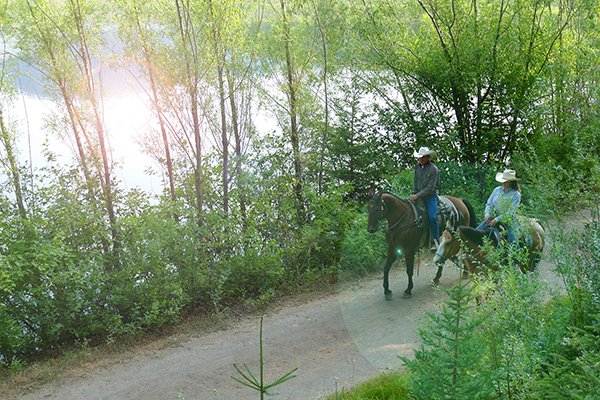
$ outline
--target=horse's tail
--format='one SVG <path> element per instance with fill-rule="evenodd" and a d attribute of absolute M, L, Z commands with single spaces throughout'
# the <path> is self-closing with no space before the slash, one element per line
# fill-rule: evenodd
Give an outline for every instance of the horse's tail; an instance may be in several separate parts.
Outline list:
<path fill-rule="evenodd" d="M 540 251 L 543 251 L 544 248 L 546 243 L 545 237 L 546 233 L 546 229 L 544 225 L 543 226 L 542 221 L 537 218 L 533 218 L 533 221 L 537 223 L 541 229 L 542 231 L 537 233 L 539 234 L 541 243 L 540 244 Z"/>
<path fill-rule="evenodd" d="M 470 220 L 469 226 L 475 229 L 478 225 L 476 220 L 475 211 L 472 205 L 469 200 L 465 198 L 461 198 L 461 199 L 467 208 L 468 212 L 469 212 Z"/>

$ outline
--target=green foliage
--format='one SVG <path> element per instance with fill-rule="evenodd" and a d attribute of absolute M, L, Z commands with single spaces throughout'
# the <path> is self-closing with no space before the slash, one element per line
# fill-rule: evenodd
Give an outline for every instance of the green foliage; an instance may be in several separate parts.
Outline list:
<path fill-rule="evenodd" d="M 343 388 L 341 392 L 337 392 L 333 395 L 326 398 L 329 400 L 379 400 L 383 399 L 390 400 L 407 400 L 412 398 L 408 389 L 408 377 L 405 370 L 400 370 L 381 374 L 375 378 L 357 385 L 349 390 Z"/>
<path fill-rule="evenodd" d="M 537 115 L 535 98 L 543 104 L 540 88 L 546 81 L 546 69 L 553 59 L 548 56 L 556 51 L 558 37 L 562 37 L 565 24 L 576 21 L 576 15 L 559 6 L 560 10 L 525 6 L 503 7 L 499 3 L 489 4 L 483 7 L 471 7 L 466 3 L 443 2 L 415 2 L 403 7 L 397 7 L 396 3 L 380 2 L 366 4 L 357 11 L 363 16 L 358 23 L 357 33 L 368 54 L 364 59 L 373 64 L 372 70 L 383 69 L 392 77 L 377 75 L 377 83 L 383 93 L 399 93 L 399 101 L 392 95 L 383 96 L 386 110 L 379 115 L 398 115 L 393 132 L 403 132 L 401 147 L 413 147 L 419 144 L 430 145 L 435 143 L 447 160 L 458 159 L 464 162 L 506 162 L 528 139 Z"/>
<path fill-rule="evenodd" d="M 548 369 L 536 382 L 531 392 L 537 398 L 542 398 L 551 400 L 576 399 L 595 399 L 600 397 L 600 340 L 600 320 L 597 315 L 593 324 L 582 328 L 573 328 L 570 333 L 565 339 L 564 347 L 569 349 L 567 356 L 560 354 L 554 354 L 555 358 L 552 363 L 546 364 Z"/>
<path fill-rule="evenodd" d="M 403 169 L 396 171 L 390 180 L 389 184 L 389 188 L 384 187 L 382 190 L 386 190 L 393 193 L 401 198 L 407 199 L 413 193 L 414 181 L 414 168 L 410 168 L 408 169 Z M 416 162 L 413 166 L 412 167 L 416 166 Z"/>
<path fill-rule="evenodd" d="M 474 208 L 479 217 L 478 220 L 483 220 L 485 208 L 485 204 L 489 196 L 495 187 L 500 184 L 494 180 L 495 175 L 502 167 L 495 168 L 493 165 L 486 165 L 456 161 L 444 162 L 436 164 L 440 171 L 441 195 L 448 195 L 461 198 L 462 197 L 467 198 Z"/>
<path fill-rule="evenodd" d="M 355 217 L 342 245 L 341 254 L 339 260 L 339 271 L 343 279 L 349 276 L 363 276 L 379 269 L 382 260 L 386 253 L 387 245 L 383 231 L 386 225 L 385 221 L 380 224 L 380 230 L 374 234 L 367 233 L 367 214 L 361 213 Z"/>
<path fill-rule="evenodd" d="M 544 283 L 539 281 L 534 275 L 523 275 L 515 264 L 502 266 L 497 272 L 491 273 L 491 277 L 477 281 L 480 291 L 483 303 L 479 312 L 487 318 L 476 340 L 486 344 L 486 367 L 495 372 L 495 380 L 485 383 L 494 388 L 498 396 L 506 398 L 517 398 L 519 392 L 526 390 L 531 381 L 531 376 L 535 374 L 543 363 L 548 361 L 552 352 L 556 351 L 564 334 L 569 317 L 569 311 L 556 302 L 549 308 L 545 303 L 548 290 Z"/>
<path fill-rule="evenodd" d="M 309 220 L 300 225 L 294 216 L 295 207 L 291 192 L 283 194 L 279 203 L 270 203 L 268 190 L 257 186 L 248 224 L 245 229 L 238 218 L 225 218 L 217 212 L 207 215 L 202 226 L 198 225 L 195 212 L 182 201 L 175 203 L 165 199 L 157 202 L 138 190 L 117 193 L 114 203 L 118 222 L 119 246 L 114 248 L 109 226 L 76 171 L 52 166 L 39 178 L 45 185 L 27 193 L 31 216 L 24 224 L 15 208 L 5 198 L 0 225 L 0 305 L 4 322 L 0 329 L 0 362 L 9 365 L 42 353 L 57 352 L 77 340 L 112 340 L 157 329 L 167 324 L 175 324 L 186 311 L 199 308 L 218 310 L 240 301 L 263 306 L 281 290 L 334 275 L 350 223 L 355 217 L 354 204 L 342 201 L 346 187 L 341 186 L 327 196 L 306 195 L 310 208 Z"/>
<path fill-rule="evenodd" d="M 562 276 L 567 288 L 567 292 L 573 308 L 573 323 L 577 326 L 583 326 L 591 323 L 590 318 L 600 313 L 600 225 L 597 219 L 584 224 L 582 231 L 575 229 L 570 232 L 559 230 L 554 231 L 552 236 L 553 240 L 550 249 L 550 254 L 556 266 L 556 272 Z"/>
<path fill-rule="evenodd" d="M 440 307 L 439 313 L 426 312 L 426 319 L 421 322 L 418 329 L 422 344 L 420 348 L 415 351 L 414 360 L 402 357 L 410 372 L 409 390 L 418 399 L 485 399 L 490 398 L 492 391 L 486 384 L 493 377 L 492 373 L 482 367 L 482 359 L 485 353 L 485 345 L 476 339 L 477 330 L 484 324 L 485 319 L 472 313 L 474 298 L 472 289 L 460 284 L 447 290 L 442 288 L 448 296 L 448 300 L 444 300 Z"/>
<path fill-rule="evenodd" d="M 244 249 L 243 253 L 236 257 L 230 257 L 226 264 L 230 271 L 225 288 L 227 295 L 221 300 L 235 301 L 236 298 L 249 299 L 259 298 L 279 287 L 286 281 L 286 271 L 281 262 L 283 255 L 282 249 L 273 241 L 268 242 L 264 241 L 253 231 L 249 231 L 243 237 L 243 242 L 239 243 Z"/>
<path fill-rule="evenodd" d="M 199 308 L 219 310 L 236 301 L 263 304 L 291 285 L 311 282 L 340 270 L 362 275 L 376 269 L 385 252 L 384 223 L 376 235 L 366 233 L 366 215 L 360 211 L 368 189 L 387 189 L 405 199 L 411 193 L 415 148 L 425 144 L 440 151 L 435 161 L 441 171 L 442 193 L 469 199 L 481 218 L 485 201 L 495 186 L 494 174 L 510 164 L 523 179 L 523 212 L 540 218 L 584 207 L 598 212 L 600 185 L 600 141 L 597 8 L 582 1 L 541 7 L 518 3 L 508 5 L 437 2 L 289 3 L 290 26 L 281 20 L 278 7 L 262 11 L 260 3 L 215 2 L 216 20 L 201 3 L 189 3 L 189 26 L 181 33 L 174 3 L 156 1 L 80 1 L 84 32 L 77 32 L 70 3 L 15 1 L 2 6 L 3 33 L 13 52 L 39 70 L 56 106 L 47 126 L 70 144 L 78 132 L 84 144 L 73 167 L 57 167 L 56 156 L 47 151 L 48 166 L 23 180 L 24 218 L 6 185 L 0 200 L 0 363 L 16 365 L 43 352 L 57 352 L 73 341 L 133 335 L 174 323 L 185 312 Z M 140 85 L 149 88 L 148 76 L 156 78 L 155 119 L 160 109 L 168 122 L 175 177 L 175 202 L 169 196 L 154 198 L 135 190 L 114 192 L 115 221 L 108 221 L 104 188 L 118 188 L 108 175 L 103 188 L 98 174 L 98 135 L 94 135 L 91 101 L 82 81 L 101 78 L 84 71 L 74 57 L 84 33 L 92 42 L 87 50 L 103 62 L 108 29 L 118 29 L 126 52 L 111 54 L 114 68 L 130 68 L 129 59 L 144 64 Z M 598 312 L 598 225 L 593 223 L 581 234 L 554 236 L 553 257 L 566 282 L 573 314 L 560 307 L 546 311 L 539 301 L 540 286 L 505 272 L 494 277 L 503 283 L 482 282 L 482 287 L 500 288 L 486 300 L 502 318 L 495 318 L 490 308 L 488 345 L 499 350 L 483 359 L 488 369 L 495 364 L 505 379 L 494 386 L 500 394 L 519 384 L 555 351 L 567 316 L 579 327 L 591 324 L 590 317 Z M 210 135 L 216 133 L 218 76 L 225 77 L 241 115 L 239 121 L 227 120 L 232 142 L 240 133 L 239 164 L 222 167 L 223 147 L 210 151 Z M 165 165 L 164 145 L 152 118 L 143 143 L 161 167 Z M 252 124 L 256 115 L 276 116 L 278 125 L 267 133 Z M 289 117 L 297 115 L 298 143 L 290 141 Z M 293 103 L 284 71 L 289 60 L 296 98 Z M 292 38 L 288 61 L 284 55 L 286 27 Z M 3 68 L 2 79 L 16 81 L 17 72 Z M 224 185 L 229 185 L 229 210 L 223 211 Z M 515 264 L 516 254 L 499 253 L 498 257 Z M 199 110 L 203 121 L 193 127 L 191 123 Z M 557 322 L 534 315 L 544 312 L 554 316 Z M 302 184 L 302 204 L 294 190 Z M 230 182 L 222 182 L 224 172 L 230 172 Z M 0 154 L 5 166 L 9 156 Z"/>
<path fill-rule="evenodd" d="M 569 216 L 581 209 L 587 209 L 594 210 L 598 208 L 600 181 L 597 161 L 593 157 L 586 159 L 575 157 L 572 162 L 563 164 L 553 156 L 546 156 L 541 152 L 537 154 L 532 154 L 515 157 L 512 166 L 524 180 L 522 181 L 523 195 L 522 202 L 529 213 L 543 220 L 551 218 L 556 219 L 562 222 L 565 216 Z M 570 151 L 580 152 L 584 149 L 581 147 Z M 585 180 L 580 178 L 586 176 Z"/>

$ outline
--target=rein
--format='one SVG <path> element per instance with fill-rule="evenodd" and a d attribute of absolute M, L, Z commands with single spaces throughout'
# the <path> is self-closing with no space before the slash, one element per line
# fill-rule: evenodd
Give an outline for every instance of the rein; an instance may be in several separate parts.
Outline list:
<path fill-rule="evenodd" d="M 390 227 L 387 228 L 388 232 L 393 235 L 393 234 L 401 231 L 408 228 L 409 227 L 415 225 L 417 221 L 415 220 L 412 224 L 406 225 L 400 228 L 396 231 L 394 231 L 394 228 L 403 220 L 407 213 L 409 209 L 408 206 L 406 210 L 404 213 L 395 224 Z"/>
<path fill-rule="evenodd" d="M 411 207 L 407 207 L 404 213 L 392 226 L 388 226 L 387 231 L 391 236 L 392 238 L 392 242 L 395 248 L 394 239 L 393 241 L 394 237 L 395 234 L 411 227 L 418 224 L 419 220 L 419 219 L 415 218 L 413 222 L 403 226 L 397 229 L 395 229 L 396 226 L 400 224 L 408 212 Z M 387 208 L 387 206 L 383 200 L 379 200 L 383 203 L 383 206 Z M 383 219 L 384 217 L 385 216 L 380 217 Z M 415 216 L 416 218 L 416 213 Z"/>
<path fill-rule="evenodd" d="M 463 258 L 464 261 L 469 261 L 474 260 L 477 262 L 476 258 L 480 255 L 481 255 L 484 250 L 479 246 L 480 249 L 478 253 L 470 255 L 467 255 L 469 256 Z M 482 266 L 484 268 L 490 267 L 488 266 L 492 263 L 490 262 L 489 262 Z M 491 238 L 492 233 L 491 231 L 488 237 L 489 238 Z"/>

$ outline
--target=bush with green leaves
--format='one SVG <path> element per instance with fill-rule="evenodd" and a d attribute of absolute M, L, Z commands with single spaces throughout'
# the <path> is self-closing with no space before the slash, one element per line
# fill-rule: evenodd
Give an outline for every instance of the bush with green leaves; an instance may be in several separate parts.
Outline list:
<path fill-rule="evenodd" d="M 579 229 L 575 228 L 569 232 L 559 228 L 553 232 L 550 253 L 556 268 L 566 286 L 566 300 L 559 304 L 569 310 L 566 320 L 570 327 L 564 329 L 562 340 L 549 352 L 544 364 L 527 394 L 529 398 L 566 399 L 595 399 L 600 397 L 600 321 L 600 228 L 597 209 L 592 212 L 592 220 L 586 223 Z"/>
<path fill-rule="evenodd" d="M 379 231 L 374 234 L 368 233 L 367 228 L 367 213 L 356 214 L 342 245 L 339 261 L 339 270 L 343 277 L 348 276 L 362 276 L 377 270 L 386 254 L 387 248 L 384 231 L 387 223 L 384 221 L 381 222 Z"/>
<path fill-rule="evenodd" d="M 569 232 L 559 229 L 554 231 L 552 235 L 552 244 L 549 250 L 552 259 L 556 266 L 556 271 L 563 279 L 566 285 L 567 291 L 573 310 L 573 326 L 583 326 L 591 323 L 590 318 L 600 313 L 600 224 L 597 215 L 590 221 L 586 222 L 581 230 L 575 228 Z"/>
<path fill-rule="evenodd" d="M 513 247 L 493 249 L 488 242 L 483 248 L 489 256 L 489 267 L 493 266 L 495 270 L 487 269 L 484 275 L 474 276 L 468 290 L 457 286 L 448 292 L 449 299 L 442 301 L 440 315 L 428 313 L 426 322 L 418 328 L 424 347 L 415 353 L 415 361 L 407 360 L 412 381 L 411 390 L 417 398 L 439 399 L 480 398 L 518 399 L 533 386 L 533 379 L 552 358 L 552 354 L 559 350 L 572 312 L 565 302 L 560 301 L 560 291 L 550 291 L 547 284 L 539 279 L 536 273 L 523 274 L 518 267 L 523 251 Z M 476 308 L 468 308 L 469 302 L 474 296 L 478 299 Z"/>
<path fill-rule="evenodd" d="M 500 266 L 498 271 L 489 273 L 489 277 L 477 279 L 475 283 L 483 300 L 478 310 L 478 314 L 485 316 L 487 321 L 478 332 L 476 340 L 486 345 L 485 368 L 495 372 L 494 380 L 487 383 L 500 398 L 514 399 L 531 384 L 531 377 L 537 373 L 543 364 L 550 359 L 550 355 L 558 348 L 566 329 L 570 314 L 569 309 L 562 306 L 562 302 L 554 300 L 549 307 L 546 302 L 553 296 L 546 283 L 540 280 L 536 273 L 522 274 L 515 262 Z"/>
<path fill-rule="evenodd" d="M 248 220 L 243 224 L 234 206 L 228 216 L 216 210 L 199 217 L 191 196 L 184 195 L 175 203 L 167 197 L 152 199 L 140 190 L 114 191 L 115 224 L 111 226 L 100 201 L 101 191 L 90 190 L 76 170 L 64 169 L 53 164 L 33 180 L 41 183 L 27 191 L 28 214 L 26 220 L 6 197 L 0 199 L 0 305 L 3 323 L 0 327 L 0 363 L 13 364 L 45 352 L 57 352 L 78 340 L 114 340 L 121 336 L 135 335 L 175 323 L 187 312 L 198 309 L 219 310 L 233 303 L 243 301 L 264 304 L 277 295 L 277 291 L 334 275 L 347 231 L 356 214 L 354 202 L 343 202 L 346 187 L 341 185 L 323 197 L 306 190 L 306 213 L 301 220 L 291 191 L 280 195 L 278 201 L 272 202 L 272 192 L 258 185 L 247 211 Z M 206 202 L 213 208 L 220 198 L 209 191 Z"/>

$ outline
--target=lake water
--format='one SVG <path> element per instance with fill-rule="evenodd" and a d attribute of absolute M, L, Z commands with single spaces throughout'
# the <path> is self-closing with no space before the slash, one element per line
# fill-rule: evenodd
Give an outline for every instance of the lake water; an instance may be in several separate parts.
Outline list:
<path fill-rule="evenodd" d="M 143 102 L 138 95 L 131 93 L 113 97 L 105 102 L 105 119 L 112 151 L 112 157 L 118 166 L 115 170 L 115 175 L 126 190 L 137 187 L 151 194 L 160 193 L 164 187 L 157 164 L 152 158 L 144 153 L 137 140 L 141 133 L 148 127 L 150 115 Z M 6 120 L 16 124 L 18 133 L 19 164 L 31 164 L 34 170 L 46 165 L 46 161 L 43 155 L 43 144 L 48 141 L 50 149 L 58 155 L 60 164 L 71 164 L 74 158 L 71 144 L 66 143 L 54 133 L 45 127 L 45 122 L 54 108 L 53 102 L 35 95 L 27 94 L 18 99 L 5 115 Z M 153 170 L 155 174 L 147 174 L 146 170 Z"/>

